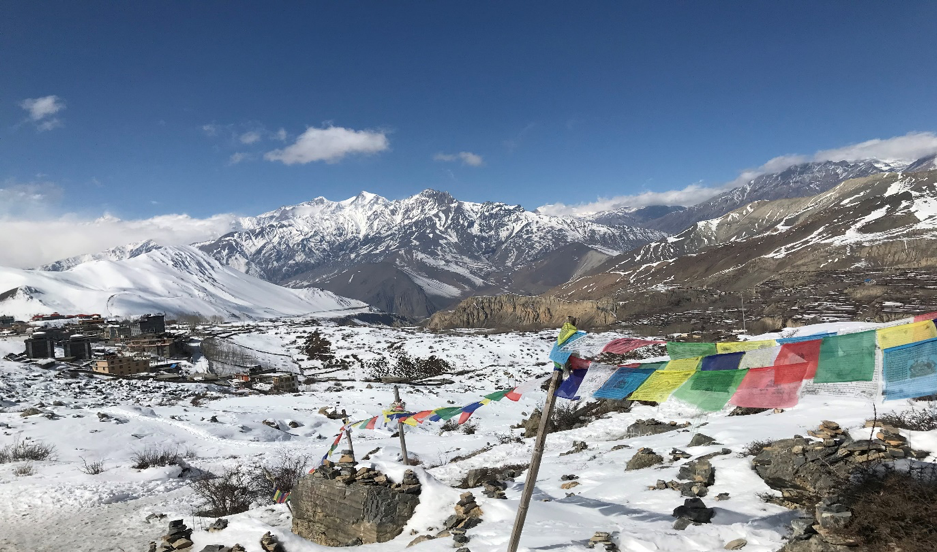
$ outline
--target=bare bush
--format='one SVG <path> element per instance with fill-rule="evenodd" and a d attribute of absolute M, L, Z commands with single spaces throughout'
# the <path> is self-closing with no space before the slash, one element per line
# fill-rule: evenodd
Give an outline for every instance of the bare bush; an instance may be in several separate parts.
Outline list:
<path fill-rule="evenodd" d="M 329 362 L 335 358 L 331 348 L 331 343 L 328 339 L 321 335 L 320 331 L 316 329 L 308 336 L 302 346 L 301 351 L 311 360 L 316 360 L 325 362 Z"/>
<path fill-rule="evenodd" d="M 758 455 L 763 451 L 765 447 L 769 446 L 773 442 L 769 440 L 756 440 L 744 446 L 742 451 L 739 453 L 739 457 L 754 456 Z"/>
<path fill-rule="evenodd" d="M 203 516 L 218 517 L 240 513 L 248 510 L 253 502 L 260 494 L 260 490 L 256 487 L 254 478 L 240 466 L 228 468 L 219 476 L 208 475 L 192 482 L 191 486 L 196 495 L 204 501 L 204 509 L 196 513 Z"/>
<path fill-rule="evenodd" d="M 306 474 L 310 459 L 308 455 L 291 455 L 282 451 L 273 461 L 262 465 L 253 466 L 251 472 L 254 488 L 263 496 L 272 497 L 276 491 L 290 492 L 296 485 L 301 477 Z"/>
<path fill-rule="evenodd" d="M 103 460 L 100 460 L 89 462 L 84 458 L 80 457 L 82 464 L 81 471 L 86 474 L 91 475 L 97 475 L 104 472 L 105 470 L 104 464 Z"/>
<path fill-rule="evenodd" d="M 32 464 L 27 462 L 26 464 L 17 467 L 13 470 L 13 474 L 18 477 L 27 476 L 33 475 L 35 473 Z"/>
<path fill-rule="evenodd" d="M 12 445 L 8 445 L 0 449 L 0 464 L 21 461 L 41 461 L 54 459 L 55 451 L 55 447 L 38 441 L 29 440 L 29 439 L 21 441 L 17 438 Z"/>
<path fill-rule="evenodd" d="M 881 416 L 880 420 L 883 424 L 892 426 L 896 428 L 917 431 L 929 431 L 937 429 L 937 402 L 927 402 L 920 408 L 913 405 L 911 409 L 896 413 L 891 413 Z"/>
<path fill-rule="evenodd" d="M 453 369 L 449 362 L 434 355 L 424 358 L 412 358 L 404 352 L 399 352 L 393 360 L 389 361 L 383 358 L 373 360 L 363 363 L 368 379 L 379 380 L 386 378 L 392 378 L 404 381 L 417 381 L 446 374 Z"/>
<path fill-rule="evenodd" d="M 459 429 L 459 426 L 456 419 L 449 419 L 441 426 L 440 431 L 441 433 L 455 431 Z"/>
<path fill-rule="evenodd" d="M 845 491 L 845 499 L 852 512 L 851 521 L 839 534 L 858 542 L 858 549 L 876 552 L 900 550 L 904 552 L 921 552 L 933 550 L 934 540 L 937 536 L 937 527 L 933 520 L 937 518 L 937 476 L 933 470 L 903 471 L 879 468 L 861 473 Z"/>
<path fill-rule="evenodd" d="M 192 457 L 194 455 L 189 451 L 185 451 L 181 452 L 175 445 L 168 445 L 166 446 L 160 446 L 148 447 L 140 451 L 135 452 L 131 458 L 133 462 L 132 467 L 135 469 L 147 469 L 151 467 L 161 467 L 173 465 L 183 465 L 183 459 Z"/>

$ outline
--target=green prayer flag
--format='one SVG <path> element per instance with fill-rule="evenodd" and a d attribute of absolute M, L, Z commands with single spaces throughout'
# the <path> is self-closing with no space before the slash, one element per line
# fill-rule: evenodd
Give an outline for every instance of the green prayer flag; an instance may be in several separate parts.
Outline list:
<path fill-rule="evenodd" d="M 749 370 L 729 370 L 701 371 L 697 372 L 682 386 L 674 392 L 673 397 L 698 407 L 702 410 L 715 412 L 721 410 L 732 396 Z"/>
<path fill-rule="evenodd" d="M 814 383 L 829 383 L 863 381 L 870 381 L 874 378 L 876 342 L 876 332 L 872 330 L 858 333 L 826 337 L 822 339 L 819 356 L 819 362 Z"/>
<path fill-rule="evenodd" d="M 707 356 L 717 354 L 717 348 L 715 343 L 670 342 L 667 342 L 666 346 L 668 354 L 672 360 Z"/>

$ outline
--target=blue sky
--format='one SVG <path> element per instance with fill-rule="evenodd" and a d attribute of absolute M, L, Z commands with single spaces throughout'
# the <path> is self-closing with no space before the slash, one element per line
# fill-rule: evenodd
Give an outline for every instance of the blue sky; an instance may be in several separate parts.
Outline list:
<path fill-rule="evenodd" d="M 6 1 L 0 23 L 0 176 L 0 217 L 19 220 L 66 216 L 82 222 L 105 214 L 131 220 L 185 213 L 197 219 L 221 213 L 253 214 L 320 196 L 341 200 L 365 189 L 395 199 L 429 188 L 444 189 L 463 200 L 516 202 L 532 209 L 549 203 L 588 203 L 603 198 L 691 188 L 687 203 L 778 156 L 832 150 L 863 142 L 937 130 L 937 54 L 933 34 L 937 2 L 292 2 L 275 4 L 255 2 L 42 2 Z M 913 149 L 934 144 L 933 134 L 907 139 Z M 21 211 L 10 198 L 36 199 Z"/>

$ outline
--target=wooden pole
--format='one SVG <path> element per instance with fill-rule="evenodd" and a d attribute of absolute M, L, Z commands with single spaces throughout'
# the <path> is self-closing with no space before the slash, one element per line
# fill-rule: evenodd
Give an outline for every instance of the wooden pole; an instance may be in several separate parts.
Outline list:
<path fill-rule="evenodd" d="M 535 486 L 542 458 L 547 433 L 555 400 L 555 393 L 562 377 L 562 371 L 556 370 L 552 373 L 546 400 L 541 414 L 541 418 L 530 464 L 507 551 L 516 552 L 519 544 L 519 540 L 522 532 L 533 491 Z"/>
<path fill-rule="evenodd" d="M 353 456 L 355 456 L 352 440 L 350 427 L 348 427 L 345 432 L 347 438 L 349 450 L 350 450 Z M 342 412 L 343 420 L 343 424 L 347 426 L 348 422 L 348 418 L 345 410 L 343 408 Z"/>
<path fill-rule="evenodd" d="M 397 421 L 398 432 L 400 440 L 402 452 L 403 462 L 406 465 L 410 465 L 408 455 L 404 433 L 404 424 L 399 418 Z M 403 410 L 404 404 L 400 398 L 398 386 L 394 386 L 394 396 L 395 400 L 394 405 L 395 409 Z"/>

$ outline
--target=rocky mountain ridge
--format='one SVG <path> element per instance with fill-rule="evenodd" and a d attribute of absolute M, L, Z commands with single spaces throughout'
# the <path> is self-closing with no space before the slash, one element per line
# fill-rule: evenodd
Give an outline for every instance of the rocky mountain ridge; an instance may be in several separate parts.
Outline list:
<path fill-rule="evenodd" d="M 460 201 L 445 192 L 427 190 L 403 200 L 390 200 L 365 192 L 342 202 L 329 201 L 321 197 L 306 203 L 277 209 L 244 222 L 245 229 L 197 246 L 224 264 L 272 282 L 296 288 L 318 286 L 406 316 L 423 317 L 466 296 L 478 293 L 521 291 L 534 294 L 547 290 L 556 282 L 539 283 L 521 273 L 520 282 L 514 283 L 515 272 L 548 258 L 552 252 L 574 243 L 584 247 L 581 255 L 615 255 L 665 236 L 661 231 L 627 226 L 609 226 L 581 219 L 545 215 L 501 203 L 476 203 Z M 580 268 L 578 260 L 567 268 L 555 267 L 570 278 Z"/>

